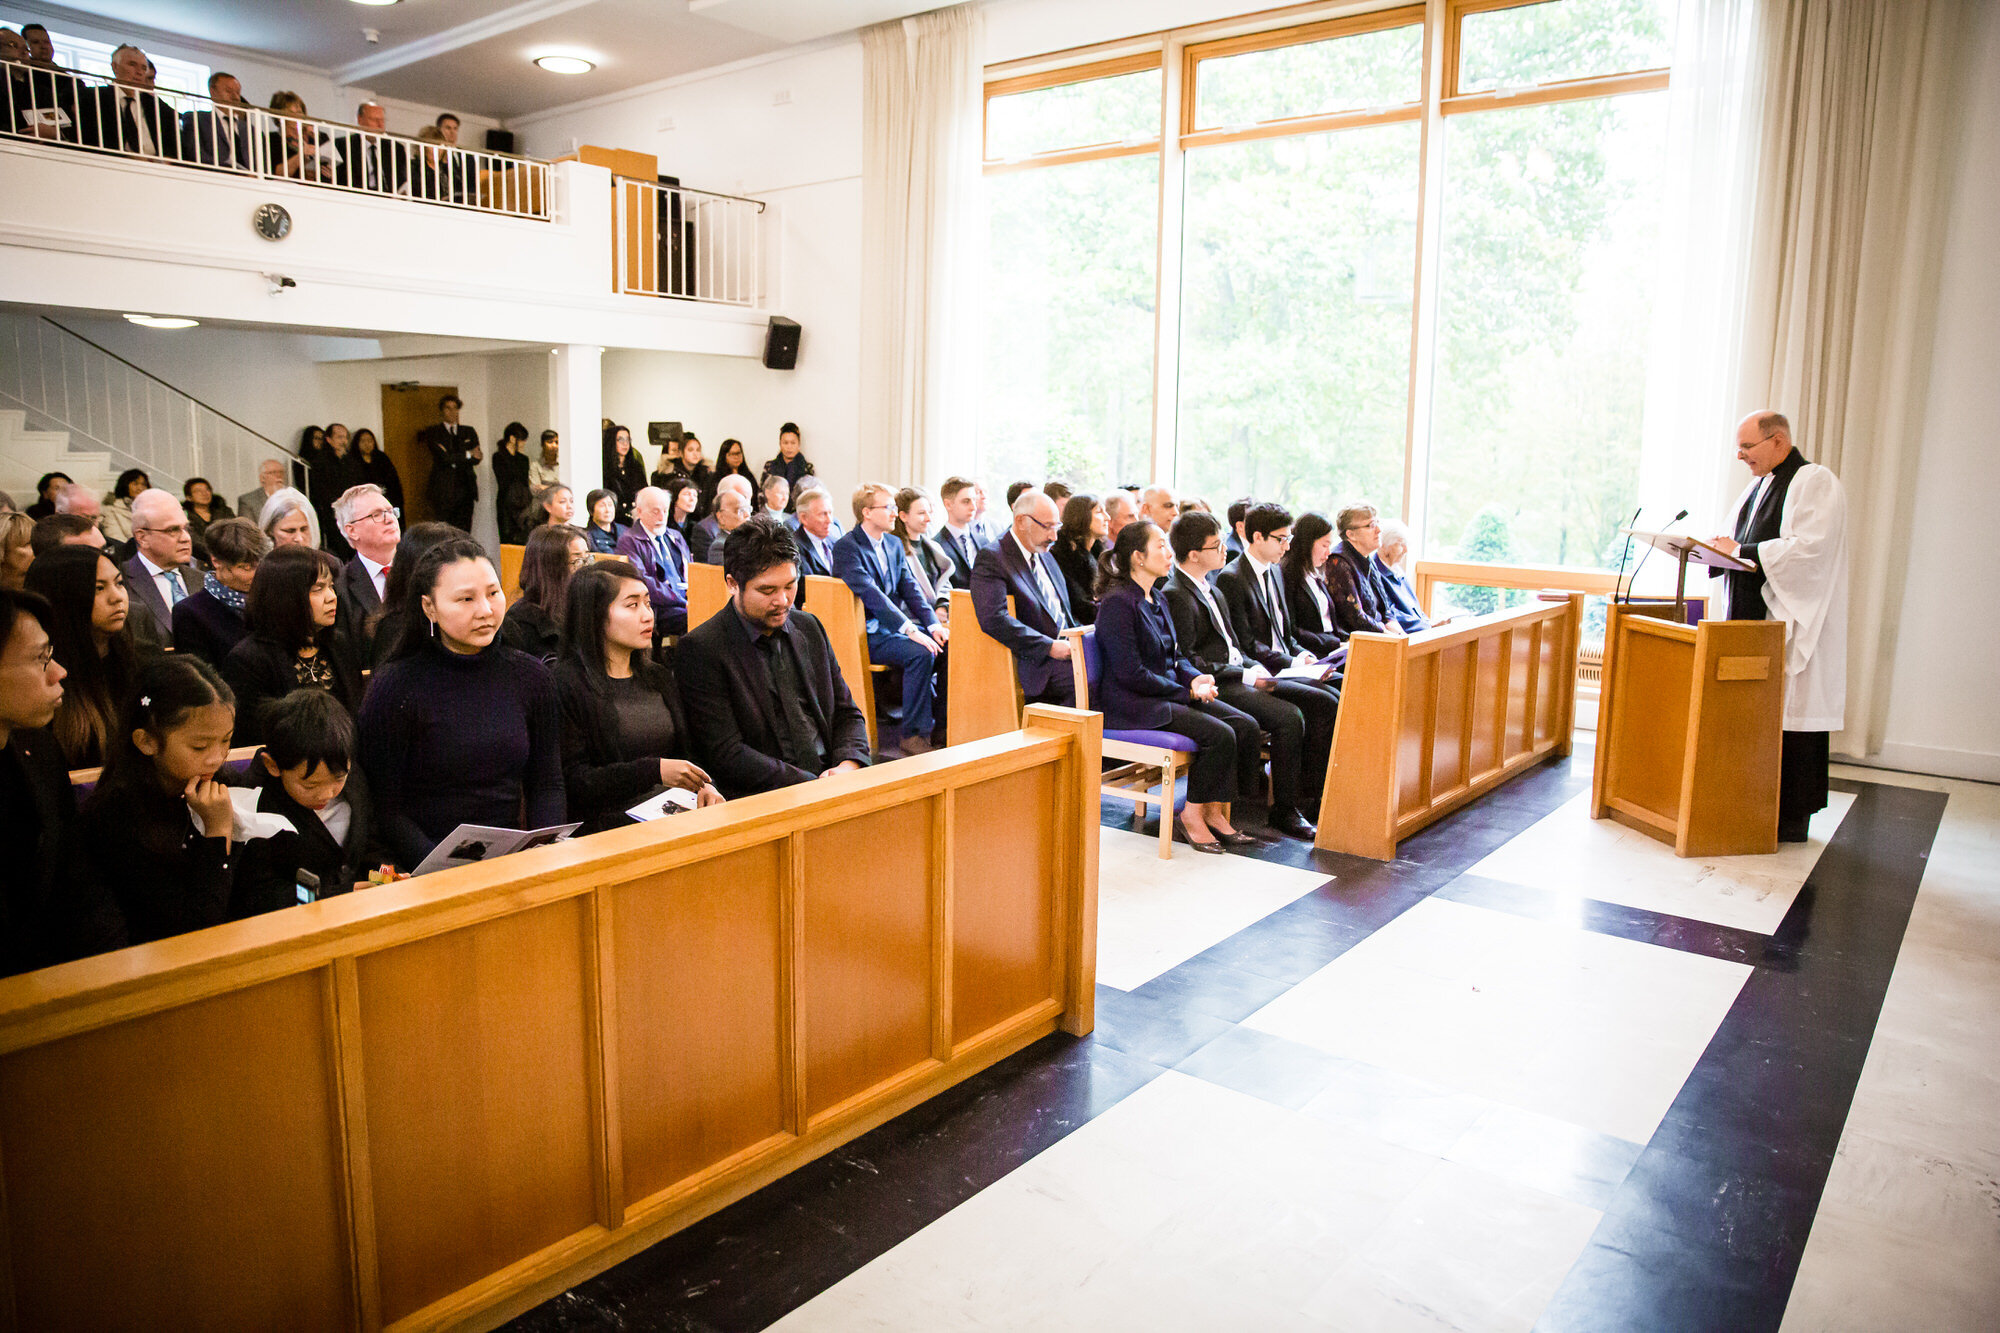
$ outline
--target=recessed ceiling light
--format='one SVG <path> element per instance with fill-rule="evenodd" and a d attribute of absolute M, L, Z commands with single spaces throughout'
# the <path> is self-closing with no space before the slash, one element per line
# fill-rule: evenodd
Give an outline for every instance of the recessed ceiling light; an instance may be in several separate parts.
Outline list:
<path fill-rule="evenodd" d="M 355 3 L 371 6 L 386 6 L 398 3 L 398 0 L 354 0 Z"/>
<path fill-rule="evenodd" d="M 129 313 L 123 316 L 128 321 L 139 326 L 156 329 L 184 329 L 198 326 L 198 321 L 190 318 L 178 317 L 163 317 Z"/>
<path fill-rule="evenodd" d="M 574 75 L 588 73 L 595 67 L 594 62 L 577 56 L 559 55 L 546 55 L 535 58 L 534 63 L 545 71 L 560 74 Z"/>

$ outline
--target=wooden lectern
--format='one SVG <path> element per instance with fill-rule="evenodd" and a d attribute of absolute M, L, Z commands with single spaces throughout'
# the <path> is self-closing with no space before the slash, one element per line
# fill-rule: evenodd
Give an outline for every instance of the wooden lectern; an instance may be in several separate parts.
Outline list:
<path fill-rule="evenodd" d="M 1756 567 L 1749 562 L 1727 554 L 1698 538 L 1665 532 L 1652 532 L 1628 528 L 1621 530 L 1630 538 L 1674 556 L 1678 563 L 1674 603 L 1676 620 L 1685 619 L 1687 569 L 1690 560 L 1702 565 L 1733 571 L 1749 571 Z M 1629 585 L 1624 591 L 1629 599 Z"/>
<path fill-rule="evenodd" d="M 1682 857 L 1769 853 L 1776 852 L 1785 651 L 1785 627 L 1777 621 L 1704 621 L 1694 626 L 1663 618 L 1670 610 L 1611 605 L 1608 612 L 1591 808 L 1592 818 L 1611 818 L 1671 844 Z"/>

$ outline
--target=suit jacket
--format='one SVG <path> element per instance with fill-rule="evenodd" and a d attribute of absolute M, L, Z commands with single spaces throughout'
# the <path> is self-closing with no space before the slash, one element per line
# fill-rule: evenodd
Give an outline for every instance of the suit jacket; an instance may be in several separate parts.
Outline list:
<path fill-rule="evenodd" d="M 1215 575 L 1214 585 L 1229 610 L 1239 650 L 1274 673 L 1291 665 L 1303 648 L 1289 633 L 1281 635 L 1276 631 L 1267 602 L 1268 590 L 1254 572 L 1247 555 L 1233 561 Z"/>
<path fill-rule="evenodd" d="M 786 761 L 777 735 L 781 721 L 770 673 L 741 616 L 727 608 L 684 635 L 677 648 L 677 666 L 684 699 L 700 700 L 700 706 L 687 710 L 690 731 L 699 760 L 724 795 L 733 798 L 813 780 L 814 775 Z M 824 629 L 813 615 L 795 609 L 778 632 L 788 640 L 797 659 L 806 694 L 806 705 L 818 728 L 829 768 L 849 760 L 866 766 L 870 759 L 866 721 L 844 682 Z"/>
<path fill-rule="evenodd" d="M 181 142 L 193 160 L 205 165 L 241 172 L 250 172 L 256 169 L 248 108 L 198 109 L 183 113 L 180 118 Z"/>
<path fill-rule="evenodd" d="M 171 616 L 171 625 L 177 652 L 194 654 L 219 668 L 229 653 L 249 632 L 243 614 L 230 607 L 204 588 L 175 606 Z"/>
<path fill-rule="evenodd" d="M 260 487 L 244 493 L 236 498 L 235 513 L 239 516 L 247 518 L 254 522 L 260 522 L 262 509 L 269 498 Z"/>
<path fill-rule="evenodd" d="M 716 519 L 711 516 L 696 523 L 694 529 L 695 536 L 690 545 L 694 560 L 703 563 L 718 563 L 710 554 L 717 541 L 725 535 L 722 531 Z"/>
<path fill-rule="evenodd" d="M 358 554 L 343 565 L 336 583 L 336 590 L 350 626 L 357 629 L 380 608 L 381 600 L 374 581 Z"/>
<path fill-rule="evenodd" d="M 471 426 L 461 423 L 454 436 L 442 422 L 425 428 L 417 437 L 429 452 L 432 464 L 427 485 L 427 493 L 433 506 L 446 513 L 476 497 L 477 485 L 476 473 L 477 465 L 471 454 L 479 445 L 477 433 Z"/>
<path fill-rule="evenodd" d="M 627 526 L 614 520 L 609 532 L 593 523 L 587 523 L 583 527 L 587 548 L 595 554 L 616 555 L 618 544 L 629 530 Z"/>
<path fill-rule="evenodd" d="M 405 194 L 409 192 L 411 166 L 407 145 L 392 138 L 357 132 L 345 136 L 337 141 L 342 160 L 338 172 L 340 184 L 373 193 L 388 194 Z"/>
<path fill-rule="evenodd" d="M 924 628 L 936 624 L 936 616 L 906 559 L 902 541 L 891 532 L 882 539 L 880 556 L 858 527 L 833 543 L 833 564 L 836 576 L 846 582 L 864 604 L 865 630 L 869 635 L 900 633 L 905 625 L 913 621 Z"/>
<path fill-rule="evenodd" d="M 1361 556 L 1349 543 L 1343 541 L 1337 544 L 1329 561 L 1331 588 L 1336 619 L 1343 636 L 1357 632 L 1381 633 L 1394 617 L 1378 578 L 1373 558 Z"/>
<path fill-rule="evenodd" d="M 826 540 L 828 551 L 826 558 L 822 558 L 812 537 L 794 525 L 794 534 L 800 556 L 802 574 L 839 577 L 832 556 L 832 549 L 838 538 L 837 534 L 830 531 Z"/>
<path fill-rule="evenodd" d="M 1019 544 L 1011 534 L 977 552 L 970 586 L 980 628 L 1007 646 L 1014 656 L 1022 689 L 1030 698 L 1043 694 L 1057 675 L 1072 671 L 1069 661 L 1050 659 L 1049 651 L 1062 627 L 1046 603 Z M 1045 551 L 1037 554 L 1069 625 L 1077 624 L 1066 597 L 1062 572 Z M 1006 597 L 1014 596 L 1014 614 L 1007 613 Z"/>
<path fill-rule="evenodd" d="M 1294 637 L 1316 656 L 1324 657 L 1337 650 L 1346 635 L 1338 627 L 1337 611 L 1331 588 L 1322 583 L 1333 624 L 1321 614 L 1318 601 L 1306 577 L 1293 575 L 1287 568 L 1285 583 L 1290 620 Z"/>
<path fill-rule="evenodd" d="M 263 714 L 270 704 L 299 688 L 293 671 L 296 654 L 274 640 L 254 634 L 238 643 L 221 666 L 222 674 L 236 696 L 234 746 L 263 742 Z M 322 632 L 316 645 L 332 671 L 331 695 L 352 713 L 358 715 L 364 687 L 359 665 L 348 642 L 337 632 Z"/>
<path fill-rule="evenodd" d="M 166 160 L 192 160 L 193 154 L 183 150 L 180 115 L 153 91 L 110 84 L 83 90 L 79 98 L 79 141 L 83 146 L 132 153 L 140 152 L 139 128 L 142 121 L 159 158 Z M 129 90 L 136 95 L 129 105 L 123 94 Z"/>
<path fill-rule="evenodd" d="M 16 67 L 9 70 L 9 103 L 12 123 L 0 128 L 6 133 L 35 138 L 43 142 L 77 143 L 79 137 L 80 115 L 77 99 L 78 80 L 67 71 Z M 53 119 L 57 129 L 53 137 L 39 133 L 39 127 Z M 49 112 L 59 113 L 52 118 Z"/>
<path fill-rule="evenodd" d="M 1181 653 L 1172 619 L 1157 589 L 1150 599 L 1134 584 L 1122 583 L 1111 588 L 1099 602 L 1094 631 L 1102 664 L 1101 679 L 1090 703 L 1103 714 L 1106 729 L 1160 729 L 1171 720 L 1168 704 L 1192 704 L 1189 686 L 1203 673 Z"/>
<path fill-rule="evenodd" d="M 627 531 L 617 545 L 616 553 L 636 567 L 646 585 L 656 618 L 656 635 L 683 633 L 687 627 L 687 568 L 690 556 L 685 540 L 679 531 L 668 525 L 661 534 L 680 561 L 677 569 L 664 559 L 652 537 L 637 525 Z"/>
<path fill-rule="evenodd" d="M 174 647 L 171 609 L 138 554 L 134 554 L 121 565 L 131 602 L 130 628 L 142 650 L 161 651 Z M 201 585 L 189 579 L 186 568 L 174 573 L 191 596 Z"/>
<path fill-rule="evenodd" d="M 969 530 L 963 540 L 954 536 L 948 526 L 940 524 L 937 529 L 937 542 L 951 559 L 954 572 L 951 581 L 952 586 L 969 590 L 972 586 L 973 569 L 979 552 L 986 543 L 981 542 L 976 531 Z"/>
<path fill-rule="evenodd" d="M 1203 673 L 1214 675 L 1219 684 L 1231 684 L 1241 679 L 1242 668 L 1228 666 L 1230 639 L 1224 636 L 1235 634 L 1226 600 L 1210 586 L 1208 591 L 1213 600 L 1213 610 L 1194 585 L 1195 581 L 1177 566 L 1167 580 L 1156 589 L 1156 596 L 1163 596 L 1174 626 L 1178 643 L 1184 656 Z"/>

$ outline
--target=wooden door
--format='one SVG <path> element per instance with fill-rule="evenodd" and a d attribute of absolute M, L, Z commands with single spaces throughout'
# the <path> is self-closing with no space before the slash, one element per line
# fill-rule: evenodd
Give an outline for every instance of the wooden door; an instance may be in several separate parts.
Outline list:
<path fill-rule="evenodd" d="M 427 490 L 430 462 L 427 449 L 418 442 L 419 431 L 440 421 L 438 401 L 448 395 L 459 395 L 454 385 L 385 385 L 381 388 L 383 433 L 381 443 L 402 478 L 405 497 L 403 523 L 405 530 L 413 523 L 433 519 Z"/>

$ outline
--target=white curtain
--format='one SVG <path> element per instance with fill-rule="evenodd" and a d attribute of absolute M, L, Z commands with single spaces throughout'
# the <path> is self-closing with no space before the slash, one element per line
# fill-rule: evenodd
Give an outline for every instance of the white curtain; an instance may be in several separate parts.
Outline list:
<path fill-rule="evenodd" d="M 1672 94 L 1670 192 L 1663 259 L 1680 285 L 1662 301 L 1648 405 L 1648 446 L 1641 498 L 1691 508 L 1696 531 L 1715 530 L 1748 475 L 1730 456 L 1734 422 L 1748 411 L 1770 407 L 1789 415 L 1800 451 L 1840 474 L 1849 499 L 1850 603 L 1847 727 L 1833 742 L 1837 752 L 1859 756 L 1880 748 L 1907 548 L 1950 179 L 1963 105 L 1962 56 L 1972 0 L 1683 0 Z"/>
<path fill-rule="evenodd" d="M 862 278 L 861 461 L 865 477 L 894 485 L 935 483 L 948 461 L 970 456 L 977 393 L 976 262 L 982 85 L 978 6 L 965 4 L 864 29 L 864 221 Z"/>

